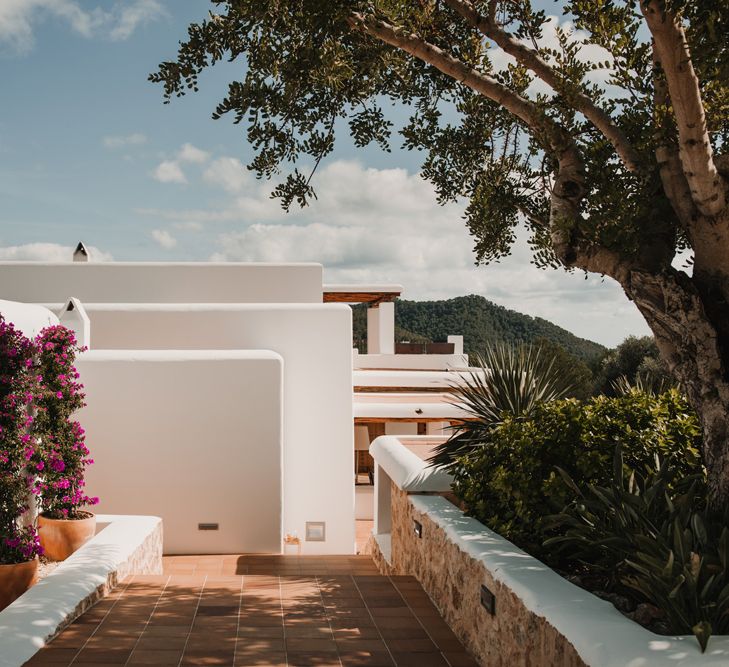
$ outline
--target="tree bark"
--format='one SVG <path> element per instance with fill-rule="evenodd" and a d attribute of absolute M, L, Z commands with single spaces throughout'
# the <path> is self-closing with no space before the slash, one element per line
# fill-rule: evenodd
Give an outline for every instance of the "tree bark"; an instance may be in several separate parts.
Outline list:
<path fill-rule="evenodd" d="M 687 395 L 698 414 L 703 430 L 702 455 L 707 469 L 710 498 L 715 507 L 722 508 L 729 504 L 729 378 L 725 358 L 729 340 L 714 321 L 717 315 L 725 319 L 729 318 L 729 310 L 725 305 L 718 314 L 716 304 L 708 304 L 695 280 L 680 271 L 670 268 L 659 274 L 632 271 L 623 287 L 645 318 L 653 332 L 661 355 Z"/>

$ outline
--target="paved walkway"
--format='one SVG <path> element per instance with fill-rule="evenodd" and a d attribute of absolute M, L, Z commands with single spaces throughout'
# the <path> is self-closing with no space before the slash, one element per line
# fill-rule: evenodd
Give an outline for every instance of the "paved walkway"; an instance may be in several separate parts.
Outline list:
<path fill-rule="evenodd" d="M 99 602 L 32 659 L 26 665 L 208 665 L 305 667 L 476 667 L 476 663 L 467 654 L 418 583 L 411 577 L 379 577 L 369 556 L 309 557 L 285 556 L 194 556 L 165 558 L 164 576 L 136 576 L 124 582 L 112 595 Z"/>

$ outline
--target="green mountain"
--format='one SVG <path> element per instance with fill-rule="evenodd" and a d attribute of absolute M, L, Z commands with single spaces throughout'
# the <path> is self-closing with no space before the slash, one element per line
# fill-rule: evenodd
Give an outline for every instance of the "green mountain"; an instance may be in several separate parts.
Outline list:
<path fill-rule="evenodd" d="M 497 305 L 480 296 L 470 295 L 441 301 L 418 301 L 398 300 L 395 307 L 396 319 L 396 340 L 415 342 L 444 342 L 448 335 L 464 335 L 464 352 L 471 354 L 483 349 L 487 343 L 501 341 L 514 344 L 535 343 L 546 340 L 558 345 L 571 354 L 587 362 L 603 355 L 607 348 L 594 342 L 578 337 L 564 329 L 544 319 L 523 314 Z M 362 353 L 366 348 L 366 306 L 358 305 L 353 308 L 354 344 Z"/>

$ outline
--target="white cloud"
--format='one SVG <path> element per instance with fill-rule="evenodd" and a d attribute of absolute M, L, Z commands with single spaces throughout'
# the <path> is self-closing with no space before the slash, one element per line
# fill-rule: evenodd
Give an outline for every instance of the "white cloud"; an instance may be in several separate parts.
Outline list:
<path fill-rule="evenodd" d="M 267 189 L 256 186 L 230 201 L 226 209 L 155 212 L 163 217 L 238 227 L 218 233 L 219 250 L 210 258 L 217 261 L 316 261 L 324 263 L 326 282 L 397 283 L 405 285 L 404 298 L 437 299 L 473 293 L 482 295 L 500 305 L 555 322 L 581 336 L 614 346 L 630 333 L 646 334 L 647 328 L 636 308 L 629 302 L 616 282 L 592 275 L 586 281 L 583 274 L 539 270 L 530 264 L 531 253 L 522 232 L 509 259 L 488 267 L 475 267 L 471 241 L 462 219 L 463 207 L 455 204 L 439 207 L 431 185 L 402 169 L 369 169 L 350 161 L 336 161 L 323 169 L 317 182 L 318 199 L 307 209 L 282 213 L 277 202 L 270 202 Z"/>
<path fill-rule="evenodd" d="M 147 142 L 147 138 L 144 134 L 138 133 L 134 133 L 124 136 L 107 136 L 103 138 L 103 143 L 106 148 L 113 149 L 123 148 L 124 147 L 138 145 L 142 145 Z"/>
<path fill-rule="evenodd" d="M 160 163 L 153 171 L 153 177 L 160 182 L 165 183 L 176 183 L 183 184 L 187 183 L 187 179 L 179 164 L 175 161 L 171 161 L 167 160 Z"/>
<path fill-rule="evenodd" d="M 203 225 L 198 222 L 178 222 L 171 225 L 176 229 L 186 231 L 200 232 L 204 229 Z"/>
<path fill-rule="evenodd" d="M 66 246 L 54 243 L 31 243 L 22 245 L 0 247 L 0 261 L 32 261 L 61 262 L 72 261 L 75 246 Z M 89 253 L 90 261 L 110 261 L 114 258 L 110 253 L 105 252 L 94 246 L 87 246 Z"/>
<path fill-rule="evenodd" d="M 223 157 L 215 160 L 208 167 L 203 174 L 204 180 L 209 183 L 220 187 L 231 193 L 236 193 L 242 191 L 249 181 L 247 170 L 238 159 L 230 157 Z"/>
<path fill-rule="evenodd" d="M 128 39 L 140 25 L 153 21 L 166 14 L 162 5 L 156 0 L 138 0 L 130 5 L 126 5 L 119 8 L 117 13 L 116 24 L 110 31 L 110 37 L 116 41 L 122 41 Z"/>
<path fill-rule="evenodd" d="M 151 235 L 156 242 L 162 247 L 166 249 L 171 249 L 177 246 L 177 239 L 170 234 L 167 230 L 155 229 L 151 231 Z"/>
<path fill-rule="evenodd" d="M 201 149 L 200 149 L 189 143 L 185 143 L 178 152 L 177 157 L 178 161 L 199 164 L 205 163 L 210 157 L 210 153 Z"/>
<path fill-rule="evenodd" d="M 16 53 L 27 53 L 34 45 L 34 24 L 46 17 L 61 19 L 76 32 L 86 38 L 101 36 L 117 40 L 128 39 L 140 25 L 158 18 L 164 14 L 164 10 L 158 0 L 142 0 L 124 1 L 118 0 L 109 10 L 102 5 L 91 8 L 85 3 L 78 0 L 0 0 L 0 44 L 6 44 Z"/>

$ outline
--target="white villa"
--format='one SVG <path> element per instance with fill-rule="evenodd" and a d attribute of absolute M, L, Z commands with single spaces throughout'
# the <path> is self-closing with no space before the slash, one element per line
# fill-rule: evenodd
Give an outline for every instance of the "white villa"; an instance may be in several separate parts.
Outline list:
<path fill-rule="evenodd" d="M 400 285 L 325 285 L 320 264 L 281 264 L 89 262 L 86 254 L 78 251 L 72 263 L 7 262 L 0 264 L 0 296 L 11 303 L 19 327 L 32 331 L 55 321 L 74 329 L 81 344 L 89 348 L 77 361 L 87 395 L 87 406 L 80 416 L 95 463 L 87 472 L 89 494 L 101 497 L 98 512 L 109 515 L 156 515 L 163 519 L 166 554 L 237 553 L 285 553 L 287 536 L 305 554 L 355 554 L 355 521 L 373 520 L 373 463 L 367 449 L 379 435 L 409 436 L 405 443 L 423 458 L 433 443 L 443 441 L 449 422 L 464 415 L 448 398 L 448 388 L 468 366 L 461 336 L 453 336 L 427 354 L 411 354 L 407 346 L 394 345 L 394 299 L 402 293 Z M 352 303 L 367 303 L 367 354 L 352 350 Z"/>

